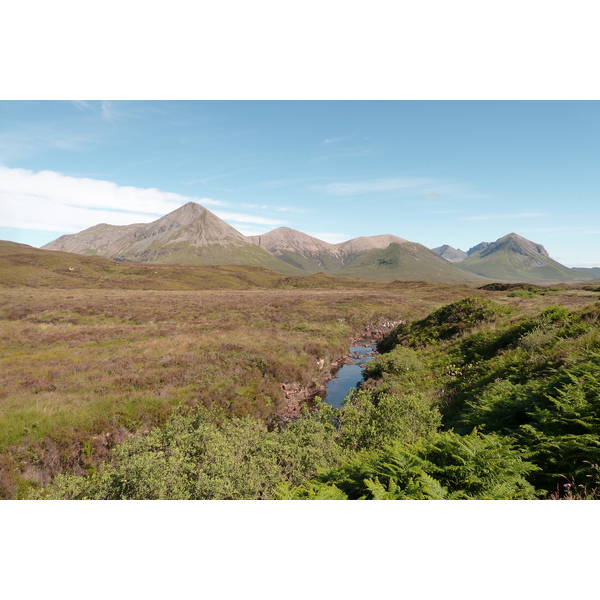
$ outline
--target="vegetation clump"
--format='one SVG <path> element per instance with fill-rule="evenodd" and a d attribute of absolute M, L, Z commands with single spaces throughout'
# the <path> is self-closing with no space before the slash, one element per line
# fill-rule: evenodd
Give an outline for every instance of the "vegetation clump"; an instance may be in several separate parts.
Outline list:
<path fill-rule="evenodd" d="M 423 319 L 410 323 L 402 323 L 377 345 L 380 352 L 385 352 L 391 350 L 399 344 L 415 348 L 443 341 L 463 333 L 485 322 L 507 313 L 509 309 L 491 300 L 474 297 L 468 297 L 443 306 Z"/>

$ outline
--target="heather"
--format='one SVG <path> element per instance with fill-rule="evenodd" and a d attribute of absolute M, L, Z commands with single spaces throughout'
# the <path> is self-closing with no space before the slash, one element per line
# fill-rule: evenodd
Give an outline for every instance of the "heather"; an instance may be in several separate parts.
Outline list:
<path fill-rule="evenodd" d="M 221 292 L 145 292 L 141 303 L 139 292 L 113 292 L 111 308 L 95 314 L 81 314 L 107 304 L 104 292 L 86 292 L 86 302 L 48 291 L 54 312 L 39 313 L 44 303 L 36 295 L 26 307 L 5 309 L 6 323 L 20 333 L 21 352 L 13 351 L 13 368 L 34 342 L 23 330 L 42 336 L 52 330 L 58 335 L 38 338 L 37 363 L 49 373 L 61 347 L 67 371 L 90 350 L 87 379 L 116 392 L 113 404 L 105 404 L 106 393 L 98 393 L 87 409 L 100 411 L 82 425 L 81 415 L 67 409 L 71 422 L 48 416 L 45 432 L 26 431 L 4 454 L 13 461 L 24 458 L 15 448 L 29 448 L 29 466 L 48 444 L 79 450 L 78 461 L 64 452 L 62 465 L 45 482 L 21 476 L 17 494 L 36 498 L 145 499 L 476 499 L 597 498 L 599 488 L 600 364 L 600 308 L 594 292 L 571 287 L 525 298 L 503 290 L 477 292 L 464 288 L 407 284 L 368 290 Z M 329 376 L 320 366 L 344 354 L 350 339 L 377 321 L 403 319 L 380 343 L 381 354 L 366 366 L 361 389 L 350 394 L 339 411 L 316 400 L 293 417 L 283 417 L 282 382 L 310 385 Z M 47 402 L 67 385 L 55 376 L 53 389 L 30 390 L 30 410 L 44 414 L 32 397 L 42 395 Z M 64 326 L 79 330 L 78 360 L 65 350 L 69 338 L 52 327 Z M 128 433 L 103 451 L 97 446 L 111 425 Z M 125 364 L 115 380 L 108 366 L 108 355 L 116 351 Z M 88 348 L 91 318 L 96 334 L 111 332 Z M 59 443 L 71 434 L 70 446 Z"/>
<path fill-rule="evenodd" d="M 20 497 L 31 488 L 47 484 L 59 473 L 85 474 L 107 459 L 112 449 L 133 434 L 141 435 L 162 424 L 179 411 L 207 406 L 222 409 L 228 418 L 253 418 L 265 426 L 282 418 L 290 401 L 290 389 L 298 396 L 316 395 L 355 335 L 380 322 L 442 302 L 448 295 L 465 293 L 460 287 L 363 284 L 358 290 L 350 281 L 345 287 L 325 289 L 296 288 L 268 290 L 170 290 L 6 288 L 0 294 L 0 358 L 3 374 L 0 395 L 0 484 L 3 497 Z M 230 278 L 235 279 L 242 272 L 234 269 Z"/>

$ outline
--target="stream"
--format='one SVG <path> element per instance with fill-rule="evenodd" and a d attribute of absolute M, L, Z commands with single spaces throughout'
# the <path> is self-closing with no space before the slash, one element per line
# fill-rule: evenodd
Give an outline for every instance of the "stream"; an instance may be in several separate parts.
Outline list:
<path fill-rule="evenodd" d="M 372 339 L 361 339 L 354 343 L 350 348 L 349 364 L 345 364 L 338 370 L 336 374 L 326 385 L 326 392 L 322 399 L 335 408 L 340 408 L 346 395 L 362 381 L 362 370 L 361 366 L 365 364 L 376 355 L 376 342 Z"/>

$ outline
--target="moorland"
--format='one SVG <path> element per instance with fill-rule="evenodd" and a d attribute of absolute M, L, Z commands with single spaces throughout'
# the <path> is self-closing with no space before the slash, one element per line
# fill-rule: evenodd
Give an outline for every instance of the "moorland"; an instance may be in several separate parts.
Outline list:
<path fill-rule="evenodd" d="M 278 274 L 259 267 L 224 267 L 128 264 L 58 252 L 6 252 L 0 296 L 2 387 L 0 391 L 0 493 L 3 498 L 98 499 L 181 499 L 428 498 L 469 499 L 597 498 L 600 485 L 600 288 L 599 284 L 556 285 L 506 284 L 477 287 L 406 281 L 379 283 L 317 275 L 298 277 Z M 380 355 L 366 366 L 363 385 L 337 410 L 318 401 L 325 382 L 333 376 L 353 339 L 373 330 L 381 333 Z"/>

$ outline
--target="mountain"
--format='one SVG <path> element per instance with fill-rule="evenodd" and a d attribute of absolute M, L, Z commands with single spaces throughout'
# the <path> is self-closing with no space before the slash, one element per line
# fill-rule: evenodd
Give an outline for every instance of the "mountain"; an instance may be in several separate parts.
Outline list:
<path fill-rule="evenodd" d="M 467 253 L 459 249 L 456 249 L 448 245 L 444 245 L 432 249 L 432 253 L 433 252 L 444 258 L 450 262 L 458 262 L 464 260 L 468 255 Z"/>
<path fill-rule="evenodd" d="M 514 233 L 511 233 L 473 253 L 469 257 L 456 265 L 461 269 L 499 281 L 508 282 L 549 283 L 582 281 L 582 277 L 567 267 L 550 258 L 544 247 Z"/>
<path fill-rule="evenodd" d="M 285 227 L 279 227 L 265 234 L 256 236 L 247 236 L 246 240 L 264 249 L 283 261 L 308 273 L 327 272 L 340 268 L 342 264 L 342 255 L 335 245 L 323 241 L 296 230 Z"/>
<path fill-rule="evenodd" d="M 265 250 L 247 241 L 243 235 L 205 208 L 192 201 L 151 223 L 122 226 L 100 224 L 76 234 L 64 235 L 41 248 L 48 250 L 56 250 L 86 255 L 104 256 L 114 260 L 142 263 L 225 265 L 248 265 L 268 268 L 284 274 L 301 275 L 302 271 L 280 260 Z"/>
<path fill-rule="evenodd" d="M 446 245 L 430 250 L 421 245 L 390 234 L 360 237 L 336 244 L 331 244 L 290 228 L 281 227 L 259 236 L 245 236 L 199 204 L 191 202 L 150 223 L 119 226 L 100 224 L 76 234 L 62 236 L 46 245 L 42 249 L 109 258 L 124 263 L 138 263 L 192 265 L 239 265 L 261 267 L 286 275 L 305 276 L 321 272 L 330 275 L 379 281 L 412 280 L 480 285 L 493 281 L 533 283 L 584 282 L 598 279 L 598 269 L 570 269 L 551 259 L 543 246 L 512 233 L 492 243 L 484 242 L 470 249 L 466 258 L 459 258 L 466 253 Z"/>
<path fill-rule="evenodd" d="M 372 249 L 361 253 L 351 262 L 333 274 L 348 277 L 382 281 L 402 280 L 400 281 L 417 280 L 438 283 L 449 283 L 475 285 L 481 285 L 490 281 L 484 277 L 463 271 L 421 244 L 407 241 L 401 244 L 392 242 L 386 249 Z"/>
<path fill-rule="evenodd" d="M 477 252 L 486 248 L 490 245 L 490 243 L 484 241 L 472 247 L 467 251 L 467 255 L 469 256 Z"/>
<path fill-rule="evenodd" d="M 366 237 L 360 237 L 336 244 L 331 244 L 318 239 L 296 230 L 285 227 L 279 227 L 265 234 L 257 236 L 247 236 L 247 240 L 258 245 L 289 264 L 302 269 L 309 273 L 323 272 L 330 273 L 339 271 L 361 254 L 370 250 L 381 250 L 386 248 L 392 243 L 404 243 L 408 240 L 388 234 Z"/>

